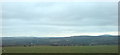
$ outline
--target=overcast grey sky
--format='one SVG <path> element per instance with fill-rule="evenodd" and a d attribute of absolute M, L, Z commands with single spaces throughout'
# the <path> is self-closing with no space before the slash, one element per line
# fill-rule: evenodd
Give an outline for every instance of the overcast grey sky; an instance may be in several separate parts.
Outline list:
<path fill-rule="evenodd" d="M 4 3 L 3 6 L 3 36 L 29 36 L 46 37 L 53 37 L 57 36 L 60 37 L 76 35 L 97 35 L 106 34 L 110 34 L 114 35 L 117 34 L 117 27 L 118 23 L 117 12 L 117 3 L 111 2 L 41 2 L 37 3 L 37 2 L 32 3 L 22 2 L 11 2 L 9 3 Z"/>

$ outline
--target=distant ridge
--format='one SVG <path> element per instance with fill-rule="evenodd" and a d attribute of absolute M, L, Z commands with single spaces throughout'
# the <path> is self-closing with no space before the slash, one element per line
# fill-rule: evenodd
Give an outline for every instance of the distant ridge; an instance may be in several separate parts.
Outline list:
<path fill-rule="evenodd" d="M 103 35 L 99 35 L 102 36 L 112 36 L 114 35 L 105 34 Z"/>
<path fill-rule="evenodd" d="M 27 46 L 31 45 L 32 42 L 32 45 L 41 45 L 56 46 L 82 46 L 97 45 L 118 45 L 118 38 L 120 37 L 112 35 L 106 35 L 94 36 L 90 36 L 86 35 L 88 36 L 78 36 L 64 37 L 2 37 L 2 40 L 3 46 L 22 46 L 27 45 Z"/>
<path fill-rule="evenodd" d="M 114 36 L 118 36 L 120 35 L 116 35 L 104 34 L 105 35 L 100 35 L 96 36 L 92 35 L 83 35 L 71 36 L 65 36 L 68 37 L 110 37 Z M 55 36 L 57 37 L 54 37 L 50 36 L 52 37 L 47 37 L 35 36 L 8 36 L 10 37 L 21 38 L 25 37 L 26 38 L 32 37 L 45 38 L 61 38 L 63 37 L 59 37 Z"/>

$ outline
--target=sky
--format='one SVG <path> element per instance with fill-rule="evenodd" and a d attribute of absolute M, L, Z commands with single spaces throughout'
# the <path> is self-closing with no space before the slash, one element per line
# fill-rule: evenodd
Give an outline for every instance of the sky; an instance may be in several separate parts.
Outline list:
<path fill-rule="evenodd" d="M 12 37 L 10 36 L 17 37 L 24 37 L 22 36 L 31 37 L 65 37 L 77 35 L 102 35 L 106 34 L 117 35 L 118 33 L 118 12 L 117 14 L 118 7 L 118 3 L 114 2 L 4 2 L 2 5 L 3 10 L 2 11 L 3 18 L 2 21 L 3 25 L 2 26 L 2 30 L 3 30 L 1 35 L 4 37 Z"/>

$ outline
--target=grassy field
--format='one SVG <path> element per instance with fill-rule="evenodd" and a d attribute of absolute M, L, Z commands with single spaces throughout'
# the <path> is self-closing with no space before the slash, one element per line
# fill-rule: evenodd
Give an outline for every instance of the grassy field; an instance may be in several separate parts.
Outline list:
<path fill-rule="evenodd" d="M 2 53 L 116 53 L 119 51 L 117 49 L 119 48 L 116 46 L 33 46 L 31 47 L 3 47 L 4 50 L 6 50 Z"/>

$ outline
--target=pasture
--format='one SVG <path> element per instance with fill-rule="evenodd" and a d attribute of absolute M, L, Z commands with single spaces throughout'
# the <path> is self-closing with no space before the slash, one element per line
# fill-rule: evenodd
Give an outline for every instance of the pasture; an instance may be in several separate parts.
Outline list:
<path fill-rule="evenodd" d="M 29 47 L 19 46 L 15 46 L 13 47 L 3 47 L 4 50 L 6 50 L 2 53 L 118 53 L 118 47 L 116 46 L 33 46 Z"/>

